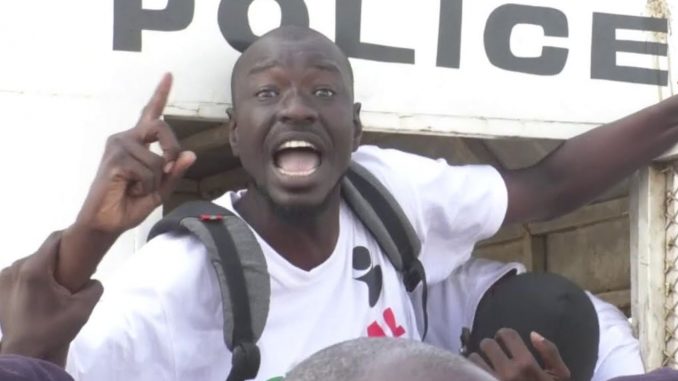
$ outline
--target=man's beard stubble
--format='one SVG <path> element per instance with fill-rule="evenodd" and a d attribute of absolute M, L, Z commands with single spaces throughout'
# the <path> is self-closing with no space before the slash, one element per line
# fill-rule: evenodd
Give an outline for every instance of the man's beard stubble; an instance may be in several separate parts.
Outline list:
<path fill-rule="evenodd" d="M 326 212 L 331 205 L 334 194 L 340 186 L 345 174 L 343 174 L 320 203 L 316 205 L 300 206 L 283 206 L 276 203 L 265 188 L 259 185 L 254 179 L 250 179 L 250 183 L 254 185 L 254 190 L 260 194 L 269 205 L 274 214 L 283 221 L 293 225 L 303 225 L 314 220 L 323 213 Z"/>

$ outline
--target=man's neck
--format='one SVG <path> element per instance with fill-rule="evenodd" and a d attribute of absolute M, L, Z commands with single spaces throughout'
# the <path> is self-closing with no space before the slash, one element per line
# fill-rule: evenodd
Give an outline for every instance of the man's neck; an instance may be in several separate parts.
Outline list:
<path fill-rule="evenodd" d="M 311 270 L 324 262 L 332 253 L 336 245 L 339 233 L 339 216 L 340 194 L 339 189 L 334 190 L 327 204 L 319 212 L 311 213 L 307 216 L 297 215 L 292 219 L 285 218 L 271 203 L 268 199 L 257 190 L 250 187 L 243 197 L 234 204 L 237 211 L 271 247 L 296 267 L 306 270 Z"/>

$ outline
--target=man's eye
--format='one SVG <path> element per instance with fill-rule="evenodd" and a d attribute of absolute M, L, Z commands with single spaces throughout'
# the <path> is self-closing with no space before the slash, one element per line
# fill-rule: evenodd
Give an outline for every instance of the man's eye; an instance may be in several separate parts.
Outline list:
<path fill-rule="evenodd" d="M 269 99 L 278 96 L 278 94 L 277 90 L 273 89 L 263 89 L 257 92 L 256 92 L 255 96 L 260 99 Z"/>
<path fill-rule="evenodd" d="M 325 88 L 322 88 L 314 90 L 313 95 L 317 97 L 325 98 L 329 98 L 332 97 L 336 94 L 333 90 Z"/>

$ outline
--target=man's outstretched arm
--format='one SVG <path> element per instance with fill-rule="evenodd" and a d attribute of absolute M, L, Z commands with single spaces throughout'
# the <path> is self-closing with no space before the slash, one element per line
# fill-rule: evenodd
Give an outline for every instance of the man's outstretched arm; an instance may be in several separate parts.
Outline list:
<path fill-rule="evenodd" d="M 534 166 L 525 169 L 502 172 L 508 191 L 508 208 L 504 224 L 551 219 L 563 215 L 588 202 L 598 195 L 669 149 L 678 142 L 678 95 L 619 120 L 597 128 L 564 142 L 560 147 Z"/>

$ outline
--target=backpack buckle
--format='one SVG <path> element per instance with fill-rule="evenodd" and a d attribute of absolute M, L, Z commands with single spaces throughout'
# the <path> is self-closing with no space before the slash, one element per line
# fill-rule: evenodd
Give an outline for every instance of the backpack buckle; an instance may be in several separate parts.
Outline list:
<path fill-rule="evenodd" d="M 253 379 L 257 376 L 261 359 L 259 348 L 254 343 L 246 342 L 242 342 L 233 348 L 232 353 L 232 367 L 231 372 L 226 381 L 245 380 Z"/>
<path fill-rule="evenodd" d="M 419 284 L 423 280 L 425 280 L 425 270 L 421 261 L 415 259 L 403 274 L 403 279 L 405 287 L 408 292 L 412 292 Z"/>
<path fill-rule="evenodd" d="M 224 216 L 220 214 L 201 214 L 199 217 L 200 220 L 204 222 L 208 222 L 221 221 L 224 219 Z"/>

